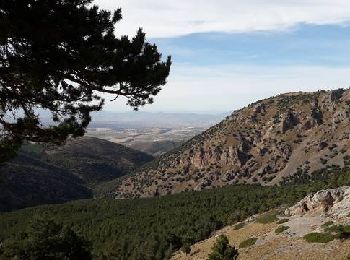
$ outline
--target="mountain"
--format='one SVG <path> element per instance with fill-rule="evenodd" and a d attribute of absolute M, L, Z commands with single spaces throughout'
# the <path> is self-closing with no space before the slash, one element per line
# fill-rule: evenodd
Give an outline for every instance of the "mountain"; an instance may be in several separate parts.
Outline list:
<path fill-rule="evenodd" d="M 120 177 L 136 169 L 136 168 L 154 159 L 151 155 L 114 143 L 101 139 L 89 137 L 83 137 L 69 140 L 62 146 L 46 147 L 43 157 L 52 164 L 57 165 L 70 171 L 73 173 L 89 185 L 93 185 Z"/>
<path fill-rule="evenodd" d="M 310 93 L 289 93 L 259 101 L 233 113 L 223 121 L 185 143 L 178 149 L 166 154 L 139 170 L 135 175 L 126 177 L 115 185 L 114 191 L 116 198 L 135 197 L 144 197 L 174 193 L 191 190 L 200 190 L 240 183 L 270 185 L 291 182 L 295 176 L 302 179 L 315 171 L 329 167 L 342 167 L 349 163 L 350 147 L 350 90 L 339 89 L 332 91 L 321 91 Z"/>
<path fill-rule="evenodd" d="M 80 199 L 92 198 L 95 185 L 111 180 L 130 173 L 143 164 L 153 159 L 150 155 L 113 143 L 95 138 L 88 138 L 85 137 L 69 140 L 62 146 L 46 146 L 35 144 L 28 144 L 23 146 L 17 158 L 0 166 L 0 211 L 8 211 L 42 204 L 59 203 Z"/>

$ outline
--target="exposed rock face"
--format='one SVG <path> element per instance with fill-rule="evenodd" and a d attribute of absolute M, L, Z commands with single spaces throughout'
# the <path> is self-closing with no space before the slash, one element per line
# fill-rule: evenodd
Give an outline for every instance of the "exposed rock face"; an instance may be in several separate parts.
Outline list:
<path fill-rule="evenodd" d="M 331 101 L 336 101 L 340 99 L 343 95 L 343 93 L 346 91 L 343 89 L 339 89 L 337 90 L 331 91 Z"/>
<path fill-rule="evenodd" d="M 134 176 L 125 178 L 122 182 L 116 185 L 115 192 L 116 197 L 143 197 L 173 193 L 190 190 L 198 190 L 238 183 L 259 183 L 265 185 L 274 185 L 297 173 L 308 174 L 331 165 L 344 167 L 345 163 L 350 163 L 350 94 L 350 90 L 338 90 L 334 91 L 321 91 L 313 93 L 290 93 L 259 101 L 233 113 L 220 123 L 187 142 L 175 151 L 163 155 L 152 164 L 138 171 Z"/>
<path fill-rule="evenodd" d="M 350 211 L 350 187 L 339 187 L 341 188 L 334 189 L 322 190 L 316 193 L 307 196 L 296 204 L 285 211 L 285 214 L 288 216 L 310 214 L 323 214 L 332 216 L 337 217 L 346 216 Z"/>
<path fill-rule="evenodd" d="M 282 133 L 284 133 L 289 130 L 294 128 L 294 127 L 298 125 L 299 121 L 299 120 L 296 114 L 291 110 L 287 112 L 287 113 L 284 117 L 282 123 Z"/>

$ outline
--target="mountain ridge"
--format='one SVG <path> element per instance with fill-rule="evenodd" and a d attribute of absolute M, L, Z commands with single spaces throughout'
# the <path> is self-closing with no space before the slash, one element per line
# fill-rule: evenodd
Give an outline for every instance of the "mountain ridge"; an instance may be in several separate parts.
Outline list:
<path fill-rule="evenodd" d="M 162 156 L 133 175 L 122 179 L 114 189 L 114 193 L 117 198 L 139 197 L 148 197 L 168 194 L 191 190 L 200 190 L 232 184 L 243 183 L 269 185 L 273 185 L 288 181 L 290 177 L 297 173 L 307 174 L 333 165 L 342 168 L 349 160 L 349 145 L 350 91 L 342 89 L 329 91 L 287 93 L 259 101 L 234 112 L 224 120 L 190 140 L 177 149 Z"/>
<path fill-rule="evenodd" d="M 154 159 L 151 155 L 145 153 L 122 145 L 105 140 L 92 137 L 84 137 L 68 140 L 63 146 L 50 146 L 45 148 L 45 155 L 42 157 L 49 162 L 71 171 L 86 183 L 91 186 L 120 177 L 131 172 L 136 168 Z"/>

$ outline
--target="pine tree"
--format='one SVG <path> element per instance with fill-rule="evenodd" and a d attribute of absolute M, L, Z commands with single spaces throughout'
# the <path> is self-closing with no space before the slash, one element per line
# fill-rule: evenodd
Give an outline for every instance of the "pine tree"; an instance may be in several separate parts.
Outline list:
<path fill-rule="evenodd" d="M 92 0 L 8 0 L 0 2 L 0 162 L 11 156 L 24 140 L 39 142 L 51 142 L 60 143 L 70 136 L 82 136 L 91 119 L 90 112 L 101 110 L 104 103 L 103 94 L 112 95 L 112 99 L 123 95 L 127 100 L 127 104 L 136 109 L 148 103 L 152 103 L 154 97 L 165 83 L 170 71 L 171 61 L 169 56 L 164 63 L 156 46 L 145 41 L 145 35 L 140 28 L 131 40 L 127 36 L 115 37 L 115 24 L 122 19 L 121 10 L 117 10 L 112 13 L 91 4 Z M 40 113 L 50 118 L 50 127 L 41 119 Z"/>
<path fill-rule="evenodd" d="M 217 239 L 212 249 L 212 253 L 209 255 L 208 260 L 233 260 L 237 259 L 238 254 L 238 250 L 236 248 L 229 245 L 229 241 L 226 235 L 220 235 Z"/>

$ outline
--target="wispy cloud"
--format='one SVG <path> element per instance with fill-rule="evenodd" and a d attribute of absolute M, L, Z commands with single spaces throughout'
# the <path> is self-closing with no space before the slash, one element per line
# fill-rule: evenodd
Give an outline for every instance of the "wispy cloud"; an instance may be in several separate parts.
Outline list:
<path fill-rule="evenodd" d="M 301 23 L 320 25 L 329 24 L 340 24 L 350 20 L 350 0 L 344 0 L 233 0 L 178 0 L 174 1 L 160 0 L 122 0 L 118 1 L 108 0 L 97 0 L 94 2 L 104 8 L 111 9 L 122 7 L 124 18 L 118 28 L 118 33 L 127 34 L 133 34 L 139 26 L 143 26 L 149 37 L 174 37 L 193 33 L 210 32 L 247 32 L 263 30 L 284 30 Z"/>
<path fill-rule="evenodd" d="M 134 34 L 138 27 L 143 27 L 148 37 L 152 39 L 164 54 L 172 54 L 174 63 L 168 83 L 156 98 L 153 106 L 145 106 L 144 111 L 231 111 L 260 99 L 286 92 L 297 91 L 313 91 L 321 89 L 331 89 L 350 86 L 350 62 L 348 58 L 350 54 L 350 26 L 350 0 L 190 0 L 178 0 L 174 1 L 164 0 L 95 0 L 102 8 L 111 9 L 122 7 L 124 18 L 117 28 L 117 34 Z M 125 100 L 121 99 L 117 102 L 107 104 L 106 110 L 126 110 Z"/>

